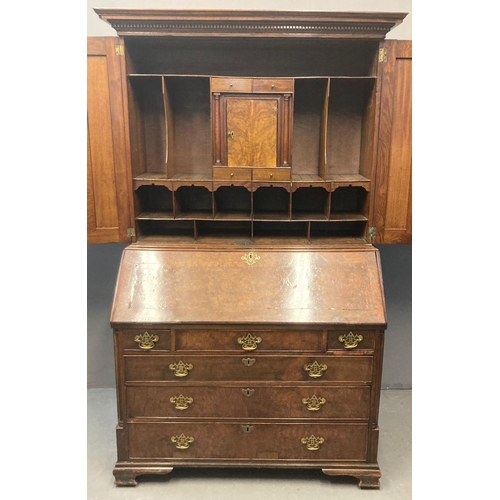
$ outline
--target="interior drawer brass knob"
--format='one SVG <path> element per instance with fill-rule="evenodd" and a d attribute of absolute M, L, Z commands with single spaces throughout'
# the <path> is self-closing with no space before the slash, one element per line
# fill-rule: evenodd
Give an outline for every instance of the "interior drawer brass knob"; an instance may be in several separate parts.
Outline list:
<path fill-rule="evenodd" d="M 188 408 L 191 403 L 193 403 L 193 398 L 189 397 L 186 397 L 181 394 L 178 396 L 172 397 L 170 398 L 170 402 L 174 404 L 175 409 L 180 410 L 184 410 Z"/>
<path fill-rule="evenodd" d="M 190 370 L 193 369 L 193 365 L 190 363 L 185 363 L 182 361 L 177 362 L 179 363 L 174 363 L 169 365 L 169 369 L 173 371 L 174 371 L 174 375 L 177 377 L 184 377 L 188 375 Z"/>
<path fill-rule="evenodd" d="M 257 349 L 259 343 L 260 344 L 262 340 L 262 338 L 260 337 L 251 335 L 251 333 L 249 333 L 245 336 L 239 337 L 237 340 L 238 344 L 240 344 L 244 350 L 251 351 Z"/>
<path fill-rule="evenodd" d="M 142 334 L 139 334 L 135 336 L 134 341 L 138 343 L 140 348 L 146 350 L 147 350 L 151 349 L 155 347 L 155 343 L 159 341 L 159 336 L 155 334 L 150 334 L 150 333 L 146 331 Z"/>
<path fill-rule="evenodd" d="M 309 376 L 313 378 L 318 378 L 322 376 L 323 374 L 327 369 L 327 365 L 325 364 L 319 364 L 316 360 L 312 363 L 304 365 L 304 370 L 308 372 Z"/>
<path fill-rule="evenodd" d="M 312 396 L 308 398 L 303 398 L 302 401 L 303 404 L 307 405 L 307 409 L 310 411 L 316 411 L 320 410 L 322 405 L 326 403 L 326 399 L 315 395 Z"/>
<path fill-rule="evenodd" d="M 189 436 L 186 436 L 183 434 L 180 435 L 171 437 L 171 441 L 175 444 L 176 448 L 181 449 L 188 449 L 190 445 L 190 444 L 194 442 L 194 438 Z"/>
<path fill-rule="evenodd" d="M 353 334 L 353 332 L 350 332 L 346 335 L 340 335 L 339 337 L 339 341 L 343 343 L 345 348 L 348 349 L 352 349 L 358 346 L 359 343 L 363 340 L 363 336 L 359 334 Z"/>
<path fill-rule="evenodd" d="M 311 437 L 302 438 L 301 440 L 302 444 L 304 444 L 308 450 L 313 451 L 319 450 L 320 446 L 320 445 L 324 443 L 324 438 L 320 437 L 316 437 L 313 435 L 309 436 Z"/>

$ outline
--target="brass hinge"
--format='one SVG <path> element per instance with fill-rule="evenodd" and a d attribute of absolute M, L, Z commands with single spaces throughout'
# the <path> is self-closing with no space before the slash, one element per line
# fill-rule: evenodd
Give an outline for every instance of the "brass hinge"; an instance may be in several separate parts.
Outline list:
<path fill-rule="evenodd" d="M 124 46 L 122 45 L 116 45 L 115 48 L 115 52 L 117 56 L 124 56 Z"/>
<path fill-rule="evenodd" d="M 135 228 L 130 227 L 132 228 L 127 228 L 127 237 L 134 237 L 136 236 L 135 229 Z"/>
<path fill-rule="evenodd" d="M 368 236 L 370 240 L 371 243 L 373 243 L 375 239 L 377 234 L 377 230 L 376 227 L 369 227 L 368 230 Z"/>
<path fill-rule="evenodd" d="M 387 48 L 384 47 L 379 49 L 379 53 L 378 62 L 387 62 Z"/>

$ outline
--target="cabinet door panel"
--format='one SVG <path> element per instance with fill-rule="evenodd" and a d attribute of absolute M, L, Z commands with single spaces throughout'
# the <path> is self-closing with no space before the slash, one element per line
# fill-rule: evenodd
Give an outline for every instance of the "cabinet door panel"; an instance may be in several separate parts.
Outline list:
<path fill-rule="evenodd" d="M 278 109 L 278 99 L 242 98 L 227 98 L 226 105 L 227 127 L 227 152 L 228 166 L 242 166 L 273 167 L 277 166 Z"/>
<path fill-rule="evenodd" d="M 387 52 L 387 61 L 382 63 L 381 109 L 378 148 L 376 190 L 375 224 L 377 229 L 376 243 L 411 243 L 411 215 L 412 119 L 412 46 L 411 41 L 397 40 L 385 41 Z"/>
<path fill-rule="evenodd" d="M 115 37 L 88 38 L 87 56 L 87 243 L 128 242 L 127 228 L 131 226 L 130 218 L 129 189 L 130 182 L 127 134 L 124 110 L 122 78 L 122 55 L 117 55 L 120 39 Z"/>

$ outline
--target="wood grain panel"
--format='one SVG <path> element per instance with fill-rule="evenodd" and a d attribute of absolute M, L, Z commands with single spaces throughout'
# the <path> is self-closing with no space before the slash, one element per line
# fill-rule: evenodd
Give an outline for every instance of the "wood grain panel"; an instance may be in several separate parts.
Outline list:
<path fill-rule="evenodd" d="M 123 43 L 120 39 L 113 37 L 88 38 L 87 75 L 87 238 L 88 243 L 123 242 L 129 241 L 126 229 L 131 226 L 131 198 L 130 149 L 128 141 L 128 125 L 124 113 L 127 97 L 122 80 L 124 69 L 123 56 L 117 55 L 116 47 Z"/>
<path fill-rule="evenodd" d="M 375 221 L 377 232 L 376 243 L 411 243 L 411 216 L 412 122 L 411 88 L 412 76 L 412 46 L 411 41 L 390 40 L 385 42 L 387 53 L 387 62 L 381 64 L 382 81 L 381 90 L 381 107 L 377 162 Z"/>
<path fill-rule="evenodd" d="M 248 99 L 228 98 L 226 102 L 227 124 L 227 150 L 228 166 L 252 166 L 273 167 L 277 166 L 278 99 L 262 99 L 254 98 Z M 232 131 L 234 138 L 228 136 Z"/>

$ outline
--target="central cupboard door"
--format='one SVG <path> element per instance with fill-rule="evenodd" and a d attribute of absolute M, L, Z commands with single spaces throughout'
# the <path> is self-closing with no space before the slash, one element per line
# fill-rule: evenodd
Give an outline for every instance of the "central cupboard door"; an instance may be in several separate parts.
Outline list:
<path fill-rule="evenodd" d="M 229 97 L 225 98 L 227 166 L 278 167 L 278 130 L 279 122 L 278 118 L 279 98 L 271 97 Z"/>

